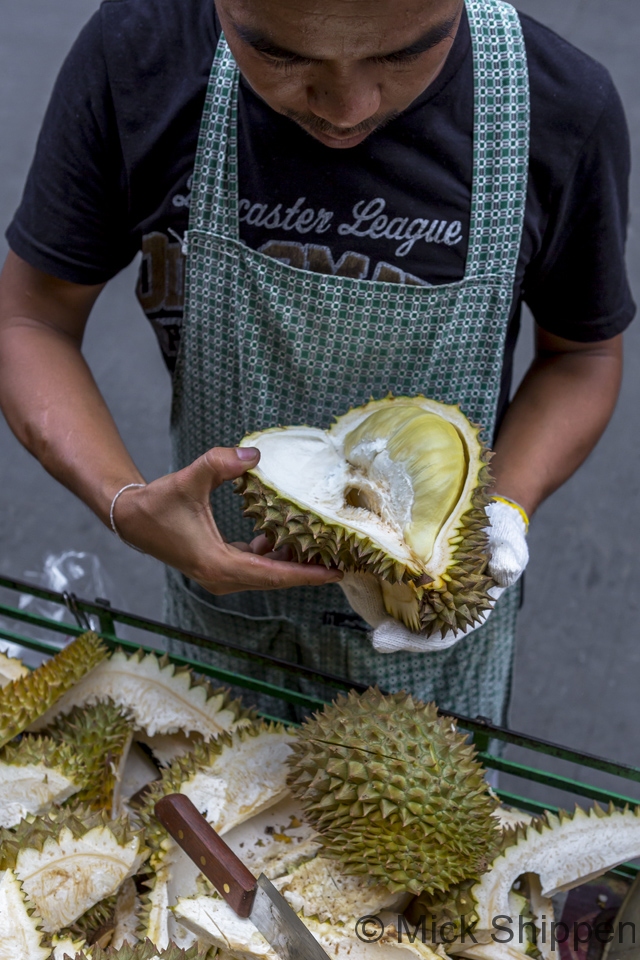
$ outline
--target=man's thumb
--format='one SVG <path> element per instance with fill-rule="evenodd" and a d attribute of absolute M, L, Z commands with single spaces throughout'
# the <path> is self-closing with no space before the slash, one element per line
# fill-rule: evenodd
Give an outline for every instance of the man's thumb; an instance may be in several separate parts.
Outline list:
<path fill-rule="evenodd" d="M 258 463 L 260 458 L 260 452 L 256 448 L 248 447 L 229 448 L 217 447 L 210 450 L 192 464 L 192 469 L 199 479 L 207 485 L 210 490 L 217 488 L 224 482 L 239 477 Z"/>

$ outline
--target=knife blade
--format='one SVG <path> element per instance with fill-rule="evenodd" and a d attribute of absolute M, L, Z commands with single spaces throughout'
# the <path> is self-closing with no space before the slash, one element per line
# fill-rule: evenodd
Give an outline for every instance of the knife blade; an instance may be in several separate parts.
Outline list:
<path fill-rule="evenodd" d="M 263 873 L 257 881 L 245 865 L 210 825 L 187 796 L 180 794 L 171 794 L 158 801 L 155 806 L 155 814 L 168 832 L 206 876 L 237 915 L 242 918 L 249 918 L 282 960 L 329 960 L 328 956 L 287 902 Z"/>

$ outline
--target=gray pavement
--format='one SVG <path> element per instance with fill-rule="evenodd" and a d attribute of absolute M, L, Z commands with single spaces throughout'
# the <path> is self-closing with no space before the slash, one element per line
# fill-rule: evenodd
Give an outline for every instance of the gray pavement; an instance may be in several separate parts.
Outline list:
<path fill-rule="evenodd" d="M 599 447 L 579 473 L 538 512 L 530 536 L 532 558 L 526 581 L 526 601 L 521 620 L 511 722 L 514 728 L 640 766 L 640 741 L 636 731 L 640 662 L 638 615 L 640 570 L 639 537 L 640 452 L 637 442 L 637 412 L 640 407 L 640 329 L 632 327 L 627 340 L 628 357 L 623 393 L 614 420 Z M 58 485 L 25 453 L 0 421 L 0 571 L 17 575 L 42 568 L 46 557 L 69 549 L 89 551 L 100 558 L 112 602 L 147 616 L 160 617 L 162 576 L 161 565 L 121 547 L 84 506 Z M 0 224 L 6 225 L 16 205 L 55 73 L 75 34 L 97 5 L 90 0 L 22 0 L 18 5 L 0 0 Z M 144 474 L 150 478 L 165 472 L 168 462 L 169 382 L 152 335 L 133 295 L 134 270 L 129 269 L 114 281 L 101 298 L 90 323 L 86 345 L 87 356 L 125 438 Z M 637 0 L 518 0 L 516 6 L 546 23 L 609 66 L 624 100 L 631 128 L 636 158 L 640 157 L 640 105 L 637 70 L 640 29 Z M 636 299 L 640 299 L 640 176 L 634 171 L 629 261 Z M 518 356 L 518 370 L 523 371 L 530 355 L 531 325 L 524 330 Z M 521 759 L 525 755 L 512 750 L 509 755 Z M 0 257 L 6 245 L 0 238 Z"/>

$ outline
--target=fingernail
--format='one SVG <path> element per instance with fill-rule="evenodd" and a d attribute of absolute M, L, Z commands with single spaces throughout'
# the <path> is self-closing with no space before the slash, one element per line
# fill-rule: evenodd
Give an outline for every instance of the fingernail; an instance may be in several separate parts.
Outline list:
<path fill-rule="evenodd" d="M 241 461 L 249 461 L 254 460 L 259 456 L 259 451 L 255 448 L 249 447 L 244 448 L 236 448 L 236 452 L 238 457 Z"/>
<path fill-rule="evenodd" d="M 332 583 L 336 582 L 340 582 L 343 578 L 343 574 L 341 573 L 336 573 L 326 582 Z"/>

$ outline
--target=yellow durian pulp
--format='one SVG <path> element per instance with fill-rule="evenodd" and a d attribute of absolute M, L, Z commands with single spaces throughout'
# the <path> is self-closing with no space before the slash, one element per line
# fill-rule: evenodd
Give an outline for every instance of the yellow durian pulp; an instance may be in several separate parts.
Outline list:
<path fill-rule="evenodd" d="M 454 426 L 442 418 L 412 406 L 401 406 L 397 408 L 382 409 L 372 414 L 347 436 L 344 446 L 345 458 L 352 464 L 362 465 L 385 452 L 391 461 L 402 466 L 406 479 L 412 490 L 412 503 L 410 521 L 403 528 L 404 540 L 425 565 L 431 558 L 436 538 L 458 501 L 463 487 L 467 464 L 462 440 Z M 363 491 L 359 504 L 377 512 Z M 376 441 L 386 441 L 384 449 L 376 454 Z"/>

